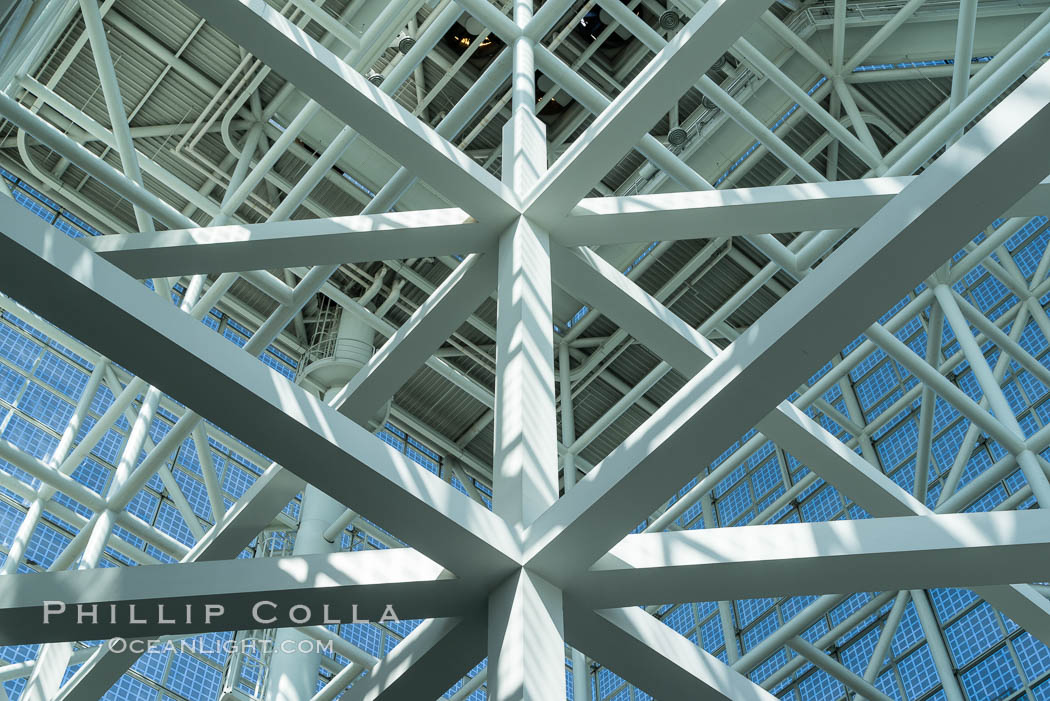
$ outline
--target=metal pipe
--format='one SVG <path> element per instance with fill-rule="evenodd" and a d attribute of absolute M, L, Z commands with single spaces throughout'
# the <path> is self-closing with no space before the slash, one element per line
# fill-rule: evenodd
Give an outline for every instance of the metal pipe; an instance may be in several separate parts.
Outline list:
<path fill-rule="evenodd" d="M 977 0 L 961 0 L 960 5 L 953 68 L 951 93 L 949 103 L 949 110 L 954 110 L 960 105 L 967 95 L 970 77 L 969 68 L 972 62 L 975 27 L 977 18 Z M 961 136 L 961 132 L 957 132 L 948 143 L 953 143 Z"/>
<path fill-rule="evenodd" d="M 928 485 L 934 414 L 936 398 L 932 387 L 923 384 L 918 432 L 915 479 L 913 493 L 921 502 L 925 503 Z M 927 329 L 927 345 L 925 361 L 933 367 L 939 367 L 941 362 L 941 347 L 944 318 L 943 312 L 938 304 L 932 304 Z"/>
<path fill-rule="evenodd" d="M 934 287 L 934 292 L 948 322 L 954 330 L 961 349 L 998 422 L 1015 435 L 1023 448 L 1019 451 L 1013 451 L 1020 467 L 1040 504 L 1050 508 L 1050 482 L 1039 466 L 1034 453 L 1024 445 L 1025 436 L 1007 399 L 973 336 L 950 287 L 942 284 Z"/>
<path fill-rule="evenodd" d="M 840 75 L 851 73 L 856 68 L 876 50 L 887 38 L 910 18 L 926 0 L 908 0 L 887 23 L 881 26 L 871 38 L 854 54 L 852 58 L 843 65 Z"/>
<path fill-rule="evenodd" d="M 138 185 L 142 186 L 142 176 L 137 157 L 131 138 L 127 116 L 125 112 L 106 35 L 98 5 L 96 0 L 80 0 L 81 13 L 89 39 L 105 102 L 118 152 L 125 175 Z M 144 232 L 154 232 L 153 222 L 141 207 L 136 206 L 134 211 L 139 229 Z"/>
<path fill-rule="evenodd" d="M 382 319 L 385 315 L 398 301 L 400 297 L 401 290 L 405 283 L 405 279 L 399 277 L 393 281 L 390 292 L 382 304 L 376 309 L 375 314 L 378 318 Z"/>
<path fill-rule="evenodd" d="M 861 693 L 870 701 L 892 701 L 889 696 L 883 693 L 868 681 L 853 672 L 824 652 L 804 639 L 797 636 L 788 641 L 788 645 L 813 664 L 841 682 L 849 689 Z"/>
<path fill-rule="evenodd" d="M 938 625 L 931 606 L 924 590 L 911 590 L 911 599 L 926 637 L 929 650 L 933 659 L 947 701 L 963 701 L 963 695 L 958 683 L 941 631 Z"/>

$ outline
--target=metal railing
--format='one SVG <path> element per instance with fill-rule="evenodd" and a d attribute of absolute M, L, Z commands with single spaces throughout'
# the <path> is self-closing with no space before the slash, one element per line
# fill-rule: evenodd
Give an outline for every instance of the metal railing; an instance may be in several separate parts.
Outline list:
<path fill-rule="evenodd" d="M 375 351 L 375 347 L 362 341 L 353 339 L 339 338 L 338 333 L 334 330 L 320 335 L 320 339 L 311 345 L 304 351 L 297 369 L 296 380 L 298 381 L 303 374 L 307 372 L 312 364 L 324 360 L 355 360 L 371 358 Z"/>

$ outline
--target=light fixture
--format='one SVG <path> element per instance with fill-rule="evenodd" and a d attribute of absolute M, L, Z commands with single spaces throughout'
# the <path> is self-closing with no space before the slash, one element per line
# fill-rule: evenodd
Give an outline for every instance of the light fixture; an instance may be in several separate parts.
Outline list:
<path fill-rule="evenodd" d="M 403 55 L 407 55 L 416 42 L 416 40 L 409 35 L 406 31 L 401 31 L 396 38 L 396 49 Z"/>
<path fill-rule="evenodd" d="M 687 141 L 688 137 L 686 130 L 680 127 L 675 127 L 668 132 L 667 137 L 669 144 L 673 146 L 679 146 L 683 144 Z"/>
<path fill-rule="evenodd" d="M 676 12 L 669 10 L 661 14 L 659 18 L 659 25 L 666 30 L 671 30 L 676 28 L 680 22 L 680 17 Z"/>

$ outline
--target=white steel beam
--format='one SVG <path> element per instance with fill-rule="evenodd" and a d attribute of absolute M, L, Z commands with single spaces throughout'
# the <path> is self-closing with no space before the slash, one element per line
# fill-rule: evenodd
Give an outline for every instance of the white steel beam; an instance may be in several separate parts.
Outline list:
<path fill-rule="evenodd" d="M 181 561 L 185 563 L 234 559 L 256 537 L 265 525 L 270 523 L 305 485 L 304 481 L 293 473 L 273 463 L 205 535 Z M 74 674 L 61 688 L 54 701 L 91 701 L 102 697 L 119 679 L 141 655 L 133 647 L 121 652 L 115 652 L 102 645 Z M 134 640 L 148 640 L 148 638 L 134 638 Z"/>
<path fill-rule="evenodd" d="M 305 484 L 302 478 L 276 464 L 271 464 L 255 481 L 236 503 L 231 506 L 184 558 L 184 562 L 223 560 L 236 558 L 260 532 L 265 525 L 270 524 L 295 495 L 302 490 Z"/>
<path fill-rule="evenodd" d="M 411 317 L 396 331 L 345 386 L 337 392 L 330 404 L 340 412 L 363 426 L 404 383 L 423 366 L 438 348 L 492 292 L 497 280 L 497 264 L 495 251 L 468 256 L 413 313 Z"/>
<path fill-rule="evenodd" d="M 584 561 L 593 562 L 695 473 L 695 465 L 711 462 L 733 436 L 741 436 L 818 367 L 822 360 L 844 346 L 898 298 L 901 289 L 914 286 L 970 239 L 975 222 L 992 220 L 1046 176 L 1045 156 L 1050 147 L 1041 136 L 1050 126 L 1050 68 L 1043 67 L 1017 89 L 819 266 L 695 377 L 528 530 L 526 559 L 541 558 L 544 572 L 556 572 Z"/>
<path fill-rule="evenodd" d="M 1041 509 L 964 514 L 953 514 L 688 530 L 627 536 L 585 574 L 572 582 L 572 592 L 598 608 L 694 600 L 698 601 L 796 595 L 1002 584 L 1044 580 L 1050 573 L 1050 514 Z"/>
<path fill-rule="evenodd" d="M 11 201 L 3 201 L 0 270 L 4 291 L 105 354 L 123 355 L 125 337 L 135 337 L 139 353 L 127 360 L 127 367 L 151 383 L 249 443 L 374 522 L 387 525 L 404 540 L 455 571 L 483 563 L 501 570 L 509 565 L 518 546 L 507 526 L 490 512 L 324 404 L 169 305 L 128 276 Z M 417 517 L 406 523 L 398 515 L 411 508 Z M 343 470 L 343 479 L 332 479 L 336 469 Z"/>
<path fill-rule="evenodd" d="M 781 185 L 723 190 L 653 194 L 583 199 L 553 231 L 552 237 L 564 246 L 651 242 L 658 231 L 660 240 L 696 239 L 755 234 L 850 228 L 860 226 L 914 181 L 916 176 L 899 176 L 846 181 Z M 1044 181 L 1005 210 L 1008 217 L 1038 216 L 1045 212 L 1050 195 L 1050 181 Z"/>
<path fill-rule="evenodd" d="M 554 256 L 555 268 L 562 286 L 612 319 L 627 332 L 640 339 L 667 364 L 686 377 L 693 377 L 719 355 L 719 349 L 694 329 L 589 249 L 580 248 L 575 250 L 559 249 Z M 871 513 L 883 516 L 904 516 L 922 513 L 923 507 L 917 500 L 898 494 L 895 483 L 825 430 L 805 413 L 789 402 L 784 401 L 756 424 L 758 430 L 788 451 Z"/>
<path fill-rule="evenodd" d="M 658 699 L 675 699 L 686 698 L 697 701 L 774 701 L 774 696 L 692 642 L 639 608 L 610 609 L 597 611 L 567 598 L 564 615 L 567 640 L 573 647 L 581 650 L 642 690 Z"/>
<path fill-rule="evenodd" d="M 332 399 L 330 405 L 363 425 L 418 365 L 416 356 L 425 357 L 471 309 L 477 306 L 477 295 L 486 295 L 496 279 L 492 260 L 483 268 L 475 257 L 464 262 L 370 360 L 352 382 Z M 303 479 L 273 463 L 182 561 L 186 562 L 234 558 L 282 509 L 304 486 Z M 139 657 L 132 651 L 117 653 L 102 648 L 62 688 L 59 698 L 68 701 L 88 700 L 101 697 Z M 411 343 L 405 340 L 411 331 Z"/>
<path fill-rule="evenodd" d="M 621 273 L 597 253 L 585 247 L 571 249 L 556 245 L 552 247 L 552 264 L 557 285 L 617 323 L 621 328 L 651 350 L 667 364 L 686 377 L 693 376 L 720 352 L 719 348 L 631 280 Z"/>
<path fill-rule="evenodd" d="M 0 592 L 0 644 L 9 645 L 42 642 L 278 627 L 323 623 L 326 619 L 379 621 L 389 605 L 400 619 L 458 615 L 473 609 L 485 590 L 483 581 L 458 578 L 414 550 L 403 548 L 277 558 L 258 558 L 135 567 L 99 568 L 20 575 Z"/>
<path fill-rule="evenodd" d="M 276 269 L 300 266 L 405 259 L 417 257 L 475 253 L 495 244 L 495 230 L 473 220 L 461 209 L 440 209 L 306 220 L 171 230 L 151 234 L 139 233 L 112 235 L 82 239 L 85 245 L 135 278 Z"/>
<path fill-rule="evenodd" d="M 565 698 L 566 692 L 564 628 L 561 590 L 534 573 L 522 569 L 494 588 L 488 598 L 488 659 L 490 671 L 488 681 L 490 701 L 542 701 Z"/>
<path fill-rule="evenodd" d="M 559 493 L 553 355 L 553 335 L 550 245 L 547 233 L 521 217 L 501 238 L 499 246 L 499 272 L 494 435 L 493 480 L 494 510 L 511 524 L 526 526 L 557 500 Z"/>
<path fill-rule="evenodd" d="M 691 85 L 697 73 L 705 70 L 742 34 L 746 31 L 769 5 L 768 0 L 715 0 L 706 4 L 638 74 L 553 165 L 523 202 L 527 214 L 550 227 L 556 217 L 571 210 L 605 174 L 641 137 Z"/>
<path fill-rule="evenodd" d="M 495 225 L 507 225 L 516 214 L 514 194 L 485 170 L 320 44 L 262 0 L 240 0 L 218 3 L 207 0 L 183 0 L 185 4 L 271 67 L 301 91 L 406 167 L 454 204 L 481 221 Z"/>
<path fill-rule="evenodd" d="M 553 258 L 555 270 L 563 285 L 573 294 L 595 305 L 625 329 L 646 341 L 656 353 L 685 376 L 692 377 L 717 354 L 717 349 L 700 334 L 594 253 L 585 248 L 573 250 L 556 249 Z M 932 513 L 924 504 L 901 488 L 881 471 L 840 441 L 792 403 L 784 401 L 757 424 L 758 429 L 867 511 L 876 516 L 924 516 Z M 1027 585 L 1017 584 L 1010 586 L 982 587 L 980 593 L 998 608 L 1020 621 L 1036 636 L 1043 640 L 1050 640 L 1050 604 Z M 891 336 L 879 327 L 879 334 Z"/>
<path fill-rule="evenodd" d="M 457 681 L 467 674 L 485 655 L 485 616 L 482 611 L 471 610 L 468 615 L 458 618 L 431 619 L 423 622 L 370 670 L 368 676 L 356 682 L 341 698 L 350 701 L 415 701 L 440 697 Z"/>

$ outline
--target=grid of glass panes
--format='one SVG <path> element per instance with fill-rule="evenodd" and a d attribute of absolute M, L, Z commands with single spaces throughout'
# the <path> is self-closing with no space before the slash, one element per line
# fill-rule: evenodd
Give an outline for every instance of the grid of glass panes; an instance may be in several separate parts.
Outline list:
<path fill-rule="evenodd" d="M 726 451 L 706 472 L 732 460 L 730 473 L 712 490 L 710 503 L 697 502 L 674 523 L 679 528 L 703 528 L 706 519 L 717 527 L 869 517 L 863 511 L 770 442 L 753 441 L 754 430 Z M 842 381 L 836 382 L 806 411 L 827 429 L 871 459 L 909 493 L 913 488 L 921 385 L 905 368 L 876 348 L 849 360 L 856 364 Z M 935 589 L 928 593 L 961 688 L 970 701 L 993 699 L 1050 699 L 1050 649 L 967 590 Z M 857 593 L 818 617 L 799 635 L 822 647 L 852 672 L 863 676 L 893 599 L 889 594 Z M 933 660 L 913 603 L 909 603 L 892 641 L 890 656 L 880 668 L 874 684 L 891 698 L 906 700 L 944 698 Z M 748 675 L 783 699 L 830 701 L 846 697 L 846 686 L 826 672 L 782 646 Z M 738 656 L 753 649 L 816 599 L 812 596 L 729 601 L 730 622 Z M 651 608 L 664 622 L 722 660 L 727 660 L 724 629 L 717 602 Z M 969 423 L 953 406 L 936 399 L 927 503 L 935 506 Z M 1001 385 L 1027 437 L 1050 419 L 1050 396 L 1046 387 L 1011 359 Z M 983 266 L 977 266 L 953 288 L 1009 334 L 1012 318 L 1002 317 L 1019 299 Z M 1011 260 L 1027 280 L 1032 276 L 1050 240 L 1046 218 L 1035 218 L 1005 244 Z M 1030 507 L 1035 501 L 1023 491 L 1024 478 L 1016 468 L 976 497 L 966 510 Z M 980 433 L 957 490 L 1007 453 L 993 440 Z M 920 355 L 925 355 L 928 307 L 911 319 L 901 319 L 896 336 Z M 598 699 L 606 700 L 644 697 L 608 670 L 598 669 Z M 1048 343 L 1030 316 L 1017 341 L 1045 366 L 1050 367 Z M 966 361 L 958 362 L 949 378 L 973 399 L 980 400 L 981 392 Z M 951 328 L 945 324 L 942 341 L 943 359 L 961 360 Z M 987 342 L 982 349 L 993 369 L 999 357 L 998 349 Z M 879 320 L 886 323 L 915 296 L 910 294 Z M 810 387 L 833 368 L 830 362 L 806 384 Z M 844 349 L 843 358 L 862 345 L 862 337 Z M 860 441 L 849 431 L 859 423 L 865 429 Z M 696 479 L 679 492 L 680 497 L 696 484 Z M 1038 300 L 1045 311 L 1050 295 Z"/>
<path fill-rule="evenodd" d="M 78 399 L 84 391 L 94 364 L 69 348 L 76 344 L 45 324 L 30 324 L 7 299 L 0 319 L 0 436 L 35 457 L 46 461 L 54 449 Z M 193 649 L 218 651 L 210 655 L 186 652 L 145 655 L 109 696 L 155 698 L 161 686 L 185 699 L 216 697 L 224 655 L 220 648 L 227 634 L 202 636 Z M 46 570 L 91 513 L 64 495 L 56 494 L 30 541 L 18 572 Z M 209 441 L 228 507 L 258 475 L 266 459 L 209 425 Z M 129 503 L 125 510 L 186 546 L 194 540 L 160 480 L 155 476 Z M 124 417 L 103 437 L 73 473 L 73 478 L 98 494 L 105 494 L 129 426 Z M 212 518 L 193 442 L 184 443 L 166 463 L 204 528 Z M 173 553 L 161 539 L 151 544 L 118 526 L 103 559 L 102 566 L 173 561 Z M 24 516 L 31 493 L 1 489 L 0 494 L 0 563 L 6 561 L 7 547 Z M 96 393 L 77 439 L 82 439 L 114 400 L 113 392 L 103 384 Z M 169 401 L 160 410 L 149 431 L 153 442 L 160 440 L 176 419 L 177 405 Z M 18 662 L 35 658 L 37 646 L 0 647 L 0 660 Z M 9 463 L 1 462 L 0 469 L 34 489 L 41 484 Z M 17 698 L 26 680 L 6 681 L 5 690 L 11 698 Z M 118 367 L 114 378 L 124 374 Z"/>
<path fill-rule="evenodd" d="M 6 430 L 0 430 L 5 439 L 45 460 L 56 444 L 88 380 L 94 365 L 51 338 L 63 336 L 59 330 L 37 322 L 47 333 L 5 310 L 0 317 L 0 409 Z M 196 669 L 196 683 L 184 678 L 183 668 L 200 666 L 180 658 L 192 652 L 145 655 L 131 672 L 131 678 L 110 694 L 148 694 L 168 684 L 168 691 L 190 698 L 210 698 L 213 685 L 217 690 L 225 657 L 197 660 L 211 669 Z M 227 508 L 249 488 L 268 461 L 218 428 L 209 425 L 208 446 Z M 128 505 L 126 510 L 188 547 L 195 541 L 159 477 L 154 476 Z M 192 438 L 187 438 L 165 464 L 204 528 L 211 524 L 211 508 L 204 482 L 200 458 Z M 130 424 L 123 418 L 75 472 L 74 477 L 100 494 L 104 494 Z M 75 534 L 78 528 L 48 513 L 30 544 L 21 572 L 45 569 Z M 344 625 L 337 631 L 343 639 L 377 658 L 387 653 L 417 622 Z M 160 543 L 150 544 L 119 527 L 115 530 L 124 547 L 107 549 L 105 566 L 176 560 Z M 423 442 L 391 423 L 379 435 L 429 470 L 441 475 L 442 456 Z M 1 543 L 11 541 L 29 503 L 17 494 L 4 489 L 0 493 L 0 565 L 7 552 Z M 342 542 L 345 549 L 384 548 L 396 539 L 367 521 L 347 528 Z M 177 404 L 171 402 L 159 411 L 150 430 L 153 442 L 159 441 L 177 419 Z M 93 400 L 81 438 L 114 400 L 113 393 L 103 385 Z M 35 657 L 37 646 L 0 648 L 0 659 L 16 663 Z M 334 652 L 322 664 L 320 680 L 330 679 L 348 660 Z M 13 680 L 4 687 L 13 699 L 19 695 L 25 680 Z M 224 638 L 204 638 L 203 649 L 221 648 Z M 83 518 L 91 514 L 59 493 L 55 501 L 71 503 Z M 268 548 L 264 555 L 278 555 L 271 537 L 256 546 Z M 3 463 L 0 469 L 18 475 L 16 467 Z M 253 556 L 251 548 L 243 556 Z"/>
<path fill-rule="evenodd" d="M 0 317 L 0 436 L 39 459 L 47 460 L 57 444 L 95 365 L 71 349 L 81 345 L 6 299 Z M 165 698 L 191 699 L 218 698 L 227 653 L 222 646 L 233 638 L 229 633 L 191 638 L 175 652 L 159 651 L 144 655 L 106 698 L 156 698 L 163 690 Z M 172 541 L 189 547 L 195 539 L 162 480 L 155 474 L 126 507 L 126 511 L 173 539 L 149 542 L 118 526 L 101 564 L 107 566 L 174 561 L 180 553 L 171 551 Z M 270 461 L 211 424 L 207 425 L 208 451 L 221 488 L 226 509 L 244 494 Z M 70 541 L 92 512 L 62 494 L 56 494 L 29 544 L 20 572 L 44 570 Z M 197 447 L 191 436 L 163 464 L 203 528 L 210 526 L 213 519 Z M 136 415 L 141 395 L 76 469 L 72 476 L 101 496 L 106 493 L 130 425 L 127 417 Z M 349 642 L 383 655 L 415 625 L 412 621 L 399 624 L 343 626 L 339 634 Z M 0 488 L 0 565 L 6 560 L 7 546 L 24 517 L 30 494 Z M 18 201 L 56 226 L 70 216 L 37 191 L 3 174 L 15 187 Z M 253 333 L 249 327 L 214 308 L 202 322 L 241 347 Z M 391 425 L 387 430 L 399 436 L 407 456 L 440 475 L 441 457 L 427 445 Z M 148 449 L 163 437 L 181 414 L 181 406 L 166 396 L 150 428 Z M 114 400 L 114 392 L 104 383 L 98 390 L 76 440 L 82 440 Z M 388 547 L 376 537 L 378 529 L 369 523 L 367 529 L 349 527 L 344 545 L 351 547 Z M 271 345 L 260 359 L 286 377 L 294 378 L 295 360 Z M 0 660 L 11 663 L 34 659 L 39 646 L 0 647 Z M 0 469 L 35 489 L 41 484 L 9 463 L 0 462 Z M 3 687 L 12 699 L 19 697 L 26 679 L 9 680 Z M 284 511 L 292 528 L 298 515 L 298 497 Z M 330 676 L 346 658 L 327 658 L 324 669 Z M 129 379 L 121 368 L 114 366 L 114 380 L 123 383 Z M 173 302 L 178 304 L 185 289 L 178 284 L 173 291 Z M 241 555 L 251 557 L 258 542 Z M 81 220 L 70 218 L 78 226 L 87 227 Z M 66 678 L 74 672 L 79 664 L 71 666 Z M 363 629 L 379 631 L 370 636 Z"/>
<path fill-rule="evenodd" d="M 961 685 L 970 699 L 1050 698 L 1050 657 L 1045 646 L 965 590 L 933 590 L 929 593 Z M 39 457 L 52 450 L 92 365 L 7 312 L 2 320 L 5 338 L 0 339 L 0 435 Z M 849 372 L 849 382 L 834 385 L 808 413 L 845 441 L 854 437 L 841 425 L 863 421 L 879 464 L 898 483 L 909 488 L 914 479 L 918 383 L 898 363 L 876 349 Z M 817 478 L 787 502 L 784 494 L 806 477 L 808 471 L 791 456 L 762 443 L 714 490 L 708 518 L 721 526 L 768 522 L 866 517 L 863 512 Z M 910 603 L 893 641 L 891 658 L 882 668 L 875 684 L 893 698 L 928 699 L 943 697 L 924 635 Z M 833 656 L 854 672 L 862 674 L 890 604 L 861 593 L 830 610 L 801 634 L 815 643 L 834 626 L 852 625 L 834 639 Z M 120 698 L 156 698 L 162 683 L 186 692 L 185 698 L 208 698 L 216 684 L 217 661 L 179 652 L 162 659 L 146 655 L 110 694 Z M 737 645 L 746 653 L 813 600 L 810 596 L 783 599 L 734 601 L 730 610 Z M 782 648 L 750 674 L 757 681 L 767 680 L 782 666 L 792 673 L 773 688 L 784 698 L 837 699 L 846 693 L 842 684 Z M 59 494 L 30 544 L 20 572 L 46 567 L 76 532 L 75 517 L 87 513 L 83 506 Z M 1050 407 L 1045 386 L 1012 361 L 1001 384 L 1027 436 L 1045 424 Z M 967 423 L 951 406 L 938 399 L 935 415 L 928 502 L 935 504 Z M 659 612 L 664 621 L 725 660 L 725 640 L 716 603 L 673 606 Z M 192 540 L 157 476 L 128 506 L 129 510 L 185 545 Z M 208 440 L 228 505 L 248 487 L 265 459 L 251 461 L 214 434 Z M 983 266 L 977 266 L 955 289 L 994 321 L 1017 302 L 1016 297 Z M 73 237 L 99 233 L 29 186 L 3 171 L 17 201 Z M 206 524 L 211 516 L 194 447 L 184 442 L 168 466 L 197 516 Z M 128 423 L 123 418 L 73 476 L 97 493 L 103 494 Z M 1026 278 L 1032 274 L 1047 244 L 1046 219 L 1037 218 L 1006 244 L 1012 261 Z M 969 509 L 986 510 L 1001 504 L 1025 508 L 1032 498 L 1009 500 L 1025 483 L 1017 470 L 990 487 Z M 172 559 L 163 550 L 122 529 L 116 529 L 124 548 L 108 548 L 104 564 L 129 563 L 129 551 L 147 561 Z M 982 434 L 969 458 L 960 487 L 1004 455 L 1003 448 Z M 598 667 L 593 680 L 598 699 L 647 699 L 606 669 Z M 0 491 L 0 537 L 9 537 L 24 515 L 25 499 L 12 491 Z M 384 438 L 439 475 L 439 459 L 407 441 L 401 430 L 388 425 Z M 215 310 L 204 322 L 241 346 L 250 335 L 249 329 Z M 897 337 L 921 353 L 925 349 L 925 314 L 904 324 Z M 1030 320 L 1020 336 L 1020 344 L 1047 365 L 1046 340 Z M 981 394 L 965 361 L 948 377 L 975 399 Z M 0 648 L 0 660 L 21 661 L 35 656 L 35 646 Z M 150 431 L 156 441 L 168 430 L 176 414 L 162 408 Z M 100 388 L 81 438 L 112 397 L 108 389 Z M 698 503 L 677 522 L 681 527 L 704 527 L 703 507 Z M 292 359 L 274 349 L 262 360 L 288 376 Z M 949 357 L 959 349 L 945 326 L 943 354 Z M 2 469 L 36 487 L 40 484 L 6 463 Z M 13 680 L 4 689 L 15 699 L 25 680 Z M 394 643 L 397 634 L 385 630 L 377 651 Z M 986 356 L 993 368 L 999 352 L 986 343 Z M 383 545 L 367 536 L 360 541 L 365 548 Z M 719 462 L 741 448 L 738 442 Z"/>

